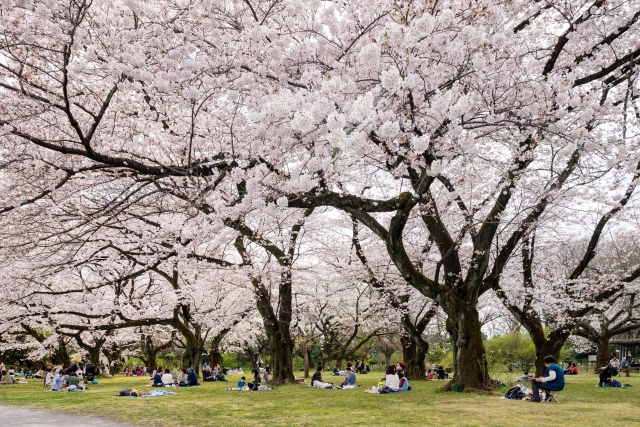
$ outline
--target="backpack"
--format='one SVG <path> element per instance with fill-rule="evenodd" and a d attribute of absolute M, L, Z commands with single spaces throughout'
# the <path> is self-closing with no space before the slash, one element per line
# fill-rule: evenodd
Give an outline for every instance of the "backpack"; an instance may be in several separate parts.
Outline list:
<path fill-rule="evenodd" d="M 616 380 L 612 379 L 610 385 L 612 387 L 622 387 L 622 384 Z"/>
<path fill-rule="evenodd" d="M 517 400 L 521 400 L 523 399 L 525 395 L 524 394 L 519 387 L 516 386 L 508 390 L 503 396 L 506 399 Z"/>
<path fill-rule="evenodd" d="M 119 393 L 119 396 L 130 396 L 132 389 L 121 389 Z"/>

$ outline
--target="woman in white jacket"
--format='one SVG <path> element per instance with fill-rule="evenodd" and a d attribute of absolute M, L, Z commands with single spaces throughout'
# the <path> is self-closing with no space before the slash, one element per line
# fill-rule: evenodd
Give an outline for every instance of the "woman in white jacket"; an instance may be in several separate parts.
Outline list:
<path fill-rule="evenodd" d="M 395 365 L 389 365 L 386 370 L 385 383 L 384 387 L 379 389 L 379 393 L 392 393 L 399 392 L 400 388 L 400 383 L 399 385 L 400 380 L 397 374 Z"/>
<path fill-rule="evenodd" d="M 172 385 L 174 384 L 174 380 L 171 373 L 169 369 L 165 369 L 164 373 L 161 378 L 163 385 Z"/>

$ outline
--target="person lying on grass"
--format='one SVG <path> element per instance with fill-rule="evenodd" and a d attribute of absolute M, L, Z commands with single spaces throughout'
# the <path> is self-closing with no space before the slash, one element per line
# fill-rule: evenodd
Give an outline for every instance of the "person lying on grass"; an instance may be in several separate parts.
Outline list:
<path fill-rule="evenodd" d="M 529 380 L 534 377 L 531 374 L 530 376 L 528 371 L 525 371 L 523 376 L 517 378 L 516 381 L 517 382 L 522 382 L 529 381 Z"/>
<path fill-rule="evenodd" d="M 322 374 L 321 372 L 323 368 L 321 365 L 318 365 L 317 371 L 313 374 L 311 381 L 311 386 L 313 387 L 326 389 L 327 388 L 333 388 L 333 384 L 328 382 L 324 382 L 322 379 Z M 350 367 L 346 368 L 350 370 Z"/>
<path fill-rule="evenodd" d="M 545 375 L 544 377 L 534 378 L 532 381 L 532 388 L 533 394 L 530 402 L 541 402 L 540 398 L 539 389 L 550 391 L 561 391 L 564 387 L 564 370 L 554 362 L 557 362 L 553 356 L 546 356 L 543 360 L 546 367 Z"/>
<path fill-rule="evenodd" d="M 352 368 L 347 368 L 345 372 L 345 381 L 341 383 L 340 387 L 342 387 L 342 388 L 346 387 L 350 388 L 355 387 L 356 383 L 356 375 L 357 374 L 353 373 Z"/>
<path fill-rule="evenodd" d="M 400 388 L 400 383 L 399 385 L 400 380 L 396 372 L 396 365 L 388 365 L 386 371 L 386 375 L 384 381 L 384 386 L 377 391 L 380 393 L 394 393 L 399 392 Z"/>

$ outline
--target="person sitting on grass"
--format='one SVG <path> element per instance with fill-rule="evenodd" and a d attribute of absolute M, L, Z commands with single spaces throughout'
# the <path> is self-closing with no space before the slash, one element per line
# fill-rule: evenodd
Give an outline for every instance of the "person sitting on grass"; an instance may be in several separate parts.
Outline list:
<path fill-rule="evenodd" d="M 432 369 L 429 369 L 427 373 L 427 379 L 431 381 L 435 380 L 436 378 L 434 377 L 436 377 Z"/>
<path fill-rule="evenodd" d="M 399 392 L 400 386 L 400 380 L 396 372 L 396 365 L 388 365 L 386 371 L 384 382 L 384 386 L 377 391 L 380 393 L 392 393 Z"/>
<path fill-rule="evenodd" d="M 177 379 L 178 384 L 180 387 L 184 387 L 189 385 L 188 383 L 188 379 L 187 370 L 183 368 L 179 371 Z"/>
<path fill-rule="evenodd" d="M 533 392 L 531 402 L 541 402 L 539 391 L 540 389 L 548 391 L 559 391 L 563 389 L 565 384 L 564 379 L 564 372 L 561 367 L 556 364 L 556 359 L 552 356 L 547 356 L 543 359 L 546 369 L 544 377 L 534 378 L 532 381 L 532 390 Z M 549 395 L 547 395 L 547 401 L 551 400 L 550 399 Z"/>
<path fill-rule="evenodd" d="M 198 378 L 196 373 L 195 372 L 194 368 L 189 368 L 188 371 L 188 375 L 187 377 L 189 386 L 199 386 Z"/>
<path fill-rule="evenodd" d="M 311 386 L 317 388 L 322 388 L 324 389 L 329 388 L 333 388 L 333 384 L 328 382 L 324 382 L 322 379 L 322 374 L 321 372 L 323 368 L 319 363 L 317 370 L 313 375 L 311 381 Z M 350 370 L 350 366 L 346 369 Z"/>
<path fill-rule="evenodd" d="M 406 366 L 404 362 L 400 362 L 396 368 L 396 373 L 400 379 L 405 377 L 404 371 L 405 367 Z"/>
<path fill-rule="evenodd" d="M 54 391 L 59 391 L 62 389 L 63 381 L 61 372 L 58 373 L 57 372 L 53 378 L 51 385 L 51 390 Z"/>
<path fill-rule="evenodd" d="M 252 371 L 252 373 L 254 377 L 253 382 L 248 384 L 249 388 L 254 391 L 257 391 L 259 386 L 260 386 L 260 372 L 259 367 L 255 367 Z"/>
<path fill-rule="evenodd" d="M 210 366 L 209 365 L 205 365 L 207 366 L 203 369 L 203 381 L 215 381 L 215 377 L 213 377 L 212 371 Z"/>
<path fill-rule="evenodd" d="M 1 373 L 0 384 L 7 384 L 5 385 L 13 384 L 14 382 L 10 375 L 6 371 L 2 370 Z"/>
<path fill-rule="evenodd" d="M 331 375 L 334 376 L 339 376 L 340 370 L 337 364 L 336 364 Z"/>
<path fill-rule="evenodd" d="M 84 385 L 80 383 L 80 377 L 78 377 L 76 372 L 71 372 L 67 378 L 66 383 L 67 387 L 71 386 L 75 386 L 79 389 L 84 390 L 85 386 Z"/>
<path fill-rule="evenodd" d="M 242 376 L 240 380 L 238 381 L 237 386 L 240 389 L 244 388 L 246 385 L 246 380 L 245 376 Z"/>
<path fill-rule="evenodd" d="M 161 375 L 162 370 L 161 367 L 158 367 L 154 374 L 152 378 L 152 383 L 151 385 L 155 387 L 162 387 L 163 383 Z"/>
<path fill-rule="evenodd" d="M 165 369 L 164 373 L 161 378 L 162 384 L 165 385 L 170 385 L 174 384 L 174 380 L 171 373 L 169 369 Z"/>
<path fill-rule="evenodd" d="M 347 368 L 345 372 L 345 381 L 341 383 L 340 387 L 343 388 L 354 388 L 356 384 L 356 375 L 352 370 L 352 368 Z"/>
<path fill-rule="evenodd" d="M 614 376 L 614 370 L 610 363 L 600 372 L 599 377 L 599 386 L 602 387 L 606 387 L 611 385 L 611 381 L 613 376 Z"/>

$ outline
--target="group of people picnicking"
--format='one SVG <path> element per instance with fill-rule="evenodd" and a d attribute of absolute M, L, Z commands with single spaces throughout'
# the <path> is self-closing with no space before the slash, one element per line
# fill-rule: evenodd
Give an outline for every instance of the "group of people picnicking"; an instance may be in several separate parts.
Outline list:
<path fill-rule="evenodd" d="M 332 376 L 344 375 L 344 380 L 337 386 L 331 382 L 323 380 L 322 376 L 323 366 L 319 364 L 316 371 L 311 378 L 311 386 L 316 388 L 327 389 L 345 389 L 356 388 L 357 374 L 365 374 L 371 371 L 369 367 L 362 362 L 354 364 L 348 362 L 345 370 L 341 371 L 338 365 L 335 365 Z M 393 393 L 409 391 L 411 387 L 404 373 L 405 365 L 403 361 L 396 365 L 388 365 L 385 372 L 385 377 L 379 381 L 378 387 L 373 389 L 372 392 L 385 394 L 386 393 Z M 447 373 L 442 369 L 443 372 Z"/>
<path fill-rule="evenodd" d="M 622 387 L 622 384 L 618 381 L 617 381 L 612 378 L 616 376 L 620 373 L 621 369 L 629 369 L 633 361 L 630 354 L 620 360 L 618 360 L 617 356 L 613 355 L 609 363 L 605 367 L 601 368 L 599 376 L 599 387 Z"/>
<path fill-rule="evenodd" d="M 181 369 L 178 373 L 175 379 L 170 369 L 161 370 L 163 369 L 161 367 L 157 367 L 151 374 L 151 386 L 158 387 L 184 387 L 199 386 L 198 377 L 193 368 L 185 369 Z"/>
<path fill-rule="evenodd" d="M 88 384 L 95 382 L 94 377 L 96 374 L 96 366 L 90 362 L 85 365 L 83 362 L 75 363 L 65 369 L 60 365 L 52 369 L 47 368 L 44 378 L 44 387 L 50 386 L 52 391 L 81 391 L 88 390 Z"/>

